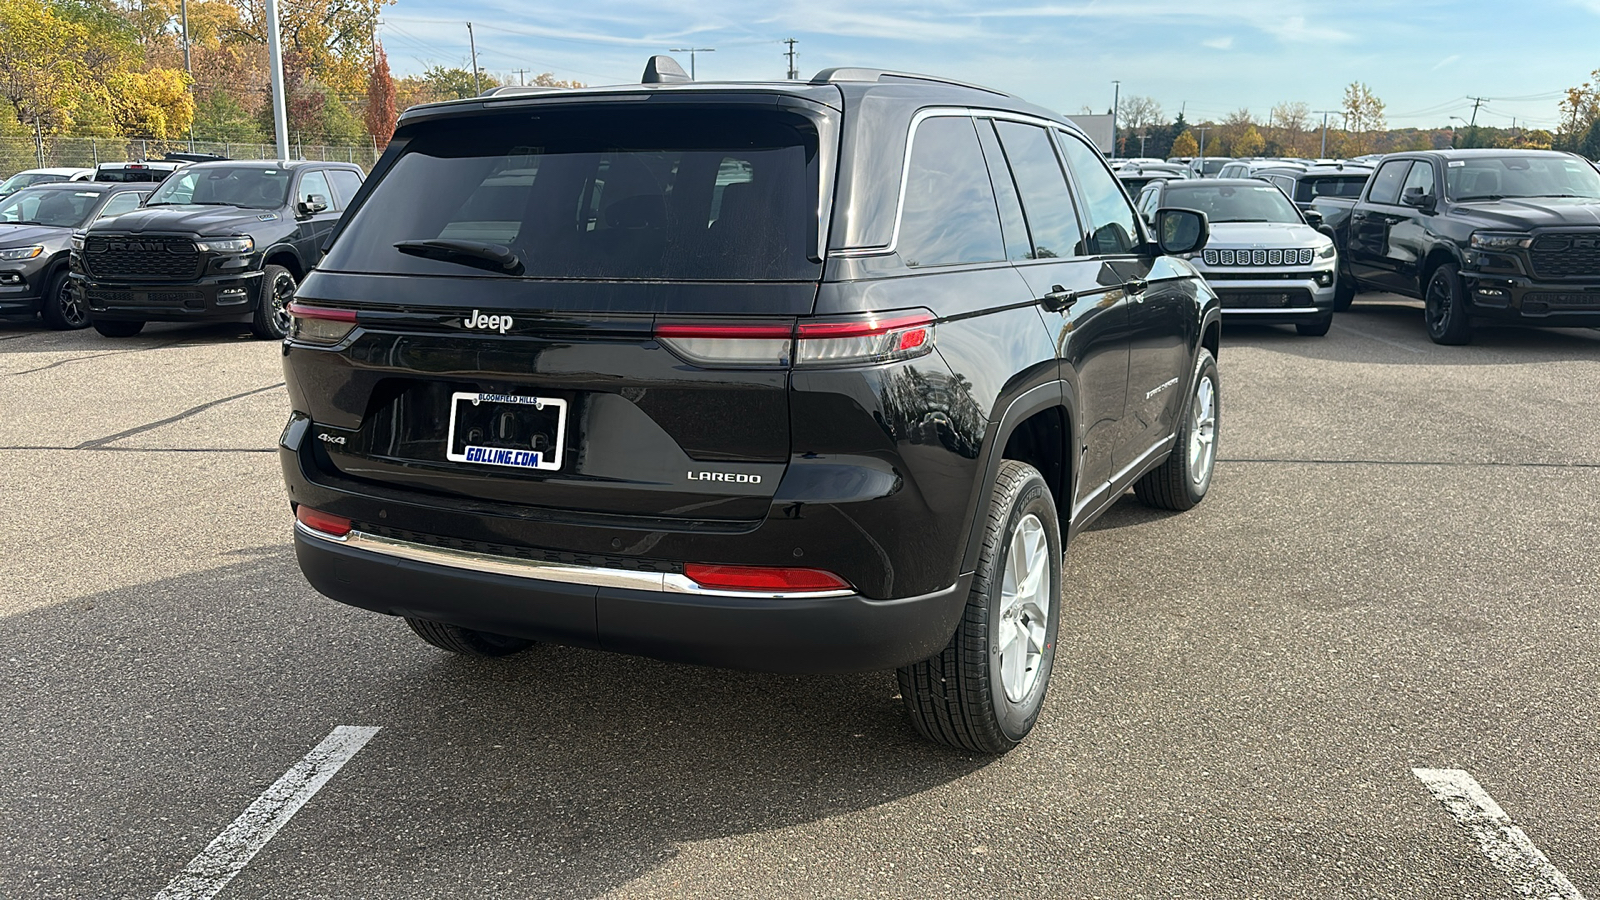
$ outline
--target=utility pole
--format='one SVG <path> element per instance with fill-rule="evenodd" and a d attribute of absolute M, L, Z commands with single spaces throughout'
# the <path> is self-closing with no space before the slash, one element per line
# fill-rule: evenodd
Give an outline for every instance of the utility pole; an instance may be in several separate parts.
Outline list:
<path fill-rule="evenodd" d="M 36 154 L 39 168 L 44 168 L 44 155 L 40 117 L 37 113 L 34 117 L 36 148 Z"/>
<path fill-rule="evenodd" d="M 1120 104 L 1120 80 L 1114 80 L 1114 99 L 1112 111 L 1112 157 L 1118 156 L 1118 107 Z"/>
<path fill-rule="evenodd" d="M 267 17 L 269 58 L 277 158 L 281 161 L 289 159 L 288 130 L 278 10 L 278 0 L 265 0 L 265 12 Z"/>
<path fill-rule="evenodd" d="M 787 44 L 789 49 L 785 54 L 788 60 L 787 79 L 792 81 L 798 79 L 798 72 L 795 64 L 796 56 L 796 52 L 794 48 L 797 40 L 792 37 L 781 42 Z"/>
<path fill-rule="evenodd" d="M 689 52 L 691 55 L 691 69 L 690 76 L 693 81 L 696 77 L 696 54 L 699 52 L 715 52 L 715 48 L 672 48 L 668 50 L 673 53 L 684 52 Z"/>
<path fill-rule="evenodd" d="M 1475 127 L 1475 121 L 1478 110 L 1481 105 L 1487 102 L 1489 98 L 1473 97 L 1467 97 L 1474 101 L 1472 117 L 1468 127 Z"/>
<path fill-rule="evenodd" d="M 182 35 L 182 40 L 185 68 L 190 77 L 190 92 L 193 93 L 190 43 L 187 19 L 187 0 L 181 0 L 180 6 Z M 189 129 L 189 152 L 194 153 L 194 140 L 193 117 L 191 114 L 191 123 Z"/>
<path fill-rule="evenodd" d="M 469 20 L 466 25 L 469 35 L 469 43 L 471 50 L 471 61 L 475 95 L 480 94 L 482 92 L 475 46 L 475 38 L 473 29 L 473 25 Z"/>
<path fill-rule="evenodd" d="M 1140 156 L 1145 157 L 1146 142 L 1148 134 L 1142 132 L 1139 136 L 1141 144 L 1141 149 Z"/>
<path fill-rule="evenodd" d="M 1339 110 L 1325 110 L 1321 111 L 1313 111 L 1313 114 L 1321 114 L 1323 117 L 1321 147 L 1320 154 L 1321 158 L 1327 158 L 1327 148 L 1328 116 L 1332 114 L 1338 114 Z"/>
<path fill-rule="evenodd" d="M 518 68 L 519 82 L 519 86 L 526 86 L 525 76 L 526 68 Z"/>
<path fill-rule="evenodd" d="M 1212 130 L 1212 126 L 1196 126 L 1194 127 L 1199 133 L 1199 156 L 1200 164 L 1198 170 L 1199 174 L 1204 178 L 1205 140 L 1206 131 Z"/>

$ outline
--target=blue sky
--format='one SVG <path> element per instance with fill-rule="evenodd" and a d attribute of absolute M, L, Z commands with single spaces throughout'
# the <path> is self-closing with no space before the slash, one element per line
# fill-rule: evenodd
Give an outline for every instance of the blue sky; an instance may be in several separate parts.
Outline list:
<path fill-rule="evenodd" d="M 635 82 L 648 55 L 684 47 L 716 48 L 697 57 L 701 80 L 771 80 L 785 76 L 784 38 L 796 37 L 802 78 L 831 65 L 861 65 L 937 74 L 993 86 L 1065 113 L 1109 109 L 1115 78 L 1124 93 L 1155 97 L 1170 117 L 1184 106 L 1190 120 L 1217 118 L 1245 106 L 1262 119 L 1275 102 L 1303 100 L 1316 110 L 1338 108 L 1344 85 L 1361 79 L 1386 103 L 1390 126 L 1446 126 L 1451 115 L 1472 116 L 1472 96 L 1491 98 L 1478 114 L 1479 124 L 1554 126 L 1560 94 L 1600 67 L 1600 0 L 1528 0 L 1520 3 L 1255 0 L 1227 3 L 1156 0 L 1113 2 L 978 3 L 965 0 L 819 0 L 768 5 L 721 0 L 590 0 L 586 3 L 525 0 L 401 0 L 385 9 L 380 34 L 397 74 L 415 73 L 430 64 L 464 65 L 469 57 L 465 21 L 475 22 L 480 66 L 501 74 L 521 68 L 594 84 Z M 689 54 L 676 54 L 687 70 Z"/>

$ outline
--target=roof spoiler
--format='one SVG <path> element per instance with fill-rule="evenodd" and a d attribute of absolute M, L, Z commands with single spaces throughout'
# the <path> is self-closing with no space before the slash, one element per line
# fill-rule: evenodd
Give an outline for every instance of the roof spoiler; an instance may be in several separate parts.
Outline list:
<path fill-rule="evenodd" d="M 646 84 L 677 83 L 686 83 L 692 81 L 690 77 L 672 57 L 664 55 L 654 55 L 648 60 L 641 79 L 641 83 Z"/>

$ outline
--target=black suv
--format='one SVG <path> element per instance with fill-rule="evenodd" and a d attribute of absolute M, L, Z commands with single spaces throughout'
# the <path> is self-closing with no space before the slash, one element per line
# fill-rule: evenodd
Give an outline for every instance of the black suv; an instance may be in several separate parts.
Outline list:
<path fill-rule="evenodd" d="M 58 329 L 80 329 L 89 324 L 86 310 L 67 279 L 73 233 L 93 222 L 112 219 L 136 210 L 149 194 L 151 185 L 83 182 L 37 184 L 0 199 L 0 316 L 39 313 L 47 326 Z"/>
<path fill-rule="evenodd" d="M 340 163 L 262 161 L 225 161 L 186 165 L 161 183 L 142 210 L 91 227 L 73 240 L 72 270 L 97 332 L 112 338 L 136 335 L 147 321 L 205 322 L 248 321 L 259 338 L 282 339 L 290 325 L 286 308 L 299 280 L 313 267 L 343 208 L 360 189 L 363 174 L 357 166 Z"/>
<path fill-rule="evenodd" d="M 1132 487 L 1148 504 L 1185 510 L 1206 495 L 1216 454 L 1219 306 L 1189 263 L 1162 254 L 1195 252 L 1208 234 L 1202 213 L 1167 211 L 1152 242 L 1101 156 L 1064 118 L 1000 93 L 931 78 L 858 69 L 826 70 L 809 83 L 683 85 L 670 60 L 652 61 L 644 84 L 491 96 L 411 108 L 317 268 L 300 287 L 284 357 L 293 411 L 280 441 L 300 567 L 315 589 L 338 601 L 401 617 L 427 642 L 458 653 L 499 656 L 541 640 L 703 664 L 788 672 L 898 670 L 913 723 L 932 740 L 995 753 L 1017 744 L 1036 721 L 1055 654 L 1064 543 Z"/>
<path fill-rule="evenodd" d="M 1474 320 L 1547 326 L 1600 326 L 1600 170 L 1578 155 L 1547 151 L 1480 149 L 1395 154 L 1384 158 L 1352 212 L 1344 256 L 1360 290 L 1388 291 L 1424 300 L 1426 331 L 1437 344 L 1464 344 L 1470 341 Z"/>

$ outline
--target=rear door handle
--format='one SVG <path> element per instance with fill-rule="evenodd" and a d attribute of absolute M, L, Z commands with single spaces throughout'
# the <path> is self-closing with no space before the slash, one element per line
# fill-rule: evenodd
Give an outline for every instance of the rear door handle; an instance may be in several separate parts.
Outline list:
<path fill-rule="evenodd" d="M 1066 289 L 1062 285 L 1053 285 L 1051 291 L 1038 299 L 1045 310 L 1051 312 L 1061 312 L 1071 307 L 1078 299 L 1077 293 Z"/>

